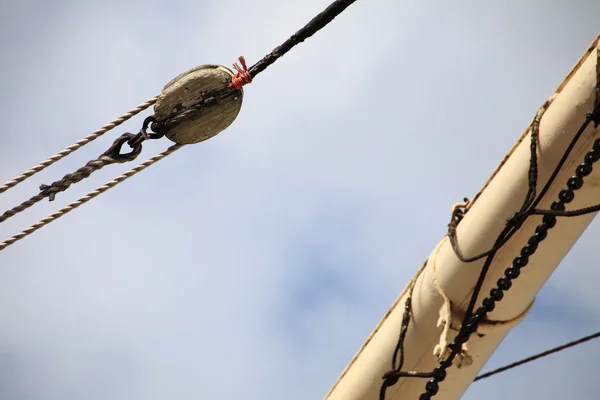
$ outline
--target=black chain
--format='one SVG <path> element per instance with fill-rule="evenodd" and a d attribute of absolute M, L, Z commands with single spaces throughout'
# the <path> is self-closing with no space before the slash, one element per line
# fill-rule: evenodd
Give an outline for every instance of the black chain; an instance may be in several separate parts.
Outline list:
<path fill-rule="evenodd" d="M 553 202 L 549 211 L 536 208 L 552 185 L 574 147 L 592 121 L 596 129 L 600 123 L 600 51 L 597 51 L 596 82 L 594 106 L 571 141 L 542 190 L 536 195 L 538 174 L 537 151 L 540 117 L 549 104 L 545 103 L 532 122 L 530 152 L 530 163 L 528 177 L 528 192 L 520 209 L 507 219 L 506 226 L 500 234 L 491 249 L 475 256 L 465 257 L 460 250 L 456 237 L 456 228 L 464 216 L 467 207 L 457 207 L 453 212 L 448 232 L 451 245 L 457 257 L 463 262 L 472 262 L 485 258 L 483 265 L 457 336 L 449 346 L 451 351 L 446 360 L 442 361 L 439 366 L 429 373 L 401 372 L 401 365 L 397 366 L 392 363 L 392 370 L 384 374 L 380 394 L 380 400 L 384 400 L 387 387 L 395 385 L 400 377 L 413 377 L 432 378 L 426 383 L 425 391 L 418 399 L 429 400 L 439 392 L 439 383 L 445 380 L 447 370 L 463 346 L 477 330 L 480 323 L 486 319 L 488 313 L 493 311 L 497 302 L 502 300 L 506 291 L 510 289 L 513 281 L 519 277 L 521 269 L 527 265 L 531 256 L 535 254 L 539 244 L 546 238 L 549 230 L 555 227 L 558 217 L 573 217 L 600 211 L 600 204 L 575 210 L 566 211 L 564 206 L 574 200 L 574 192 L 583 186 L 585 177 L 592 172 L 593 164 L 600 159 L 600 139 L 596 140 L 580 165 L 576 168 L 575 173 L 567 182 L 567 187 L 559 193 L 558 200 Z M 531 215 L 543 215 L 542 222 L 536 228 L 534 233 L 509 267 L 505 271 L 504 276 L 497 281 L 497 285 L 482 302 L 481 306 L 473 313 L 477 299 L 482 288 L 485 278 L 497 251 L 520 229 L 524 221 Z M 410 308 L 405 308 L 398 347 L 403 349 L 403 343 L 408 325 L 404 320 L 409 320 L 411 312 Z M 395 350 L 393 360 L 397 359 Z"/>
<path fill-rule="evenodd" d="M 49 185 L 41 184 L 39 193 L 28 200 L 4 212 L 0 217 L 0 223 L 5 221 L 18 213 L 27 209 L 45 198 L 53 201 L 57 193 L 67 190 L 72 185 L 88 177 L 93 173 L 108 165 L 118 163 L 123 163 L 135 160 L 142 151 L 142 144 L 145 140 L 162 138 L 165 132 L 161 127 L 157 125 L 154 116 L 149 116 L 144 121 L 141 129 L 137 134 L 125 133 L 115 140 L 109 148 L 97 158 L 86 163 L 86 165 L 56 181 Z M 123 152 L 123 147 L 126 143 L 131 150 L 127 152 Z"/>

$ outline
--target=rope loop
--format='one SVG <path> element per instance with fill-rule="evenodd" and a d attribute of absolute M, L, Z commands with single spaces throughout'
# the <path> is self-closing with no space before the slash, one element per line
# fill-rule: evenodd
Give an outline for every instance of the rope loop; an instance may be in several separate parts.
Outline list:
<path fill-rule="evenodd" d="M 124 133 L 114 141 L 112 145 L 101 155 L 113 159 L 117 163 L 122 163 L 134 160 L 142 152 L 142 142 L 139 138 L 143 139 L 143 135 L 141 133 L 136 135 L 129 133 Z M 126 143 L 131 147 L 131 151 L 122 154 L 122 148 Z"/>

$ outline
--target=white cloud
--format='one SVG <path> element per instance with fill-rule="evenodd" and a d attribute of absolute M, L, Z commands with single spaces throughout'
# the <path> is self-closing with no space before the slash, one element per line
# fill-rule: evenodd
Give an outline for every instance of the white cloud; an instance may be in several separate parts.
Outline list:
<path fill-rule="evenodd" d="M 285 391 L 292 400 L 322 396 L 443 233 L 451 204 L 476 190 L 597 32 L 592 5 L 551 10 L 513 2 L 500 6 L 462 8 L 433 2 L 359 1 L 331 25 L 289 53 L 247 87 L 242 112 L 231 128 L 206 143 L 186 148 L 0 254 L 0 376 L 0 392 L 12 399 L 85 399 L 231 398 L 273 398 Z M 5 126 L 0 154 L 1 179 L 8 179 L 154 94 L 165 82 L 183 70 L 205 62 L 231 63 L 242 53 L 252 64 L 328 4 L 328 0 L 237 2 L 62 2 L 50 7 L 41 2 L 2 2 L 0 48 L 6 57 L 0 67 L 0 83 L 5 91 L 0 116 Z M 589 305 L 598 300 L 592 252 L 593 236 L 587 235 L 549 283 L 544 302 L 552 311 L 555 297 L 590 312 L 567 322 L 591 330 L 599 312 Z M 542 311 L 533 311 L 530 319 L 509 338 L 494 362 L 507 361 L 571 338 L 576 332 L 551 325 Z M 139 127 L 139 118 L 1 197 L 5 208 L 32 194 L 39 183 L 51 181 L 99 154 L 119 133 Z M 58 196 L 56 202 L 42 204 L 2 225 L 2 236 L 9 235 L 130 166 L 110 166 Z M 568 376 L 550 399 L 575 390 L 590 394 L 595 384 L 584 367 L 580 377 Z M 528 380 L 543 384 L 532 367 L 511 376 L 515 396 L 527 397 Z M 575 351 L 554 357 L 556 380 L 576 360 L 593 365 L 588 356 Z M 491 380 L 473 388 L 465 399 L 501 386 Z M 163 141 L 146 145 L 145 157 L 166 146 Z M 553 333 L 544 341 L 534 334 L 541 328 Z M 559 30 L 559 21 L 578 29 Z"/>

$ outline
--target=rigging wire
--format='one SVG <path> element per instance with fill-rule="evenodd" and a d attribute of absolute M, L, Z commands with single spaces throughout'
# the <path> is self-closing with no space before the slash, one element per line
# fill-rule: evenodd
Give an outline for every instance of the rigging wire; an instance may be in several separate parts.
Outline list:
<path fill-rule="evenodd" d="M 156 103 L 158 97 L 154 96 L 141 104 L 90 134 L 61 151 L 9 181 L 0 186 L 0 194 L 22 182 L 28 178 L 41 171 L 63 158 L 103 135 Z"/>
<path fill-rule="evenodd" d="M 24 211 L 45 198 L 53 201 L 57 193 L 67 190 L 71 185 L 89 177 L 93 173 L 108 165 L 119 163 L 123 163 L 134 160 L 138 157 L 142 150 L 142 143 L 146 137 L 161 138 L 162 134 L 150 134 L 146 132 L 147 127 L 154 118 L 149 116 L 145 121 L 141 131 L 136 135 L 129 133 L 125 133 L 115 140 L 108 150 L 103 153 L 97 158 L 90 161 L 84 166 L 72 173 L 66 174 L 63 178 L 48 185 L 43 184 L 39 186 L 40 192 L 36 195 L 16 206 L 4 212 L 0 217 L 0 223 L 19 213 Z M 131 146 L 131 151 L 123 154 L 121 153 L 123 145 L 127 143 Z"/>
<path fill-rule="evenodd" d="M 15 235 L 0 243 L 0 251 L 19 240 L 31 234 L 44 226 L 65 215 L 76 208 L 84 204 L 141 171 L 171 154 L 182 147 L 184 145 L 176 144 L 138 165 L 114 179 L 101 186 L 75 201 L 64 207 L 58 211 L 46 217 Z"/>
<path fill-rule="evenodd" d="M 600 331 L 593 334 L 583 337 L 579 339 L 545 351 L 509 364 L 482 374 L 476 377 L 473 382 L 478 381 L 492 376 L 506 371 L 536 360 L 561 351 L 600 337 Z"/>
<path fill-rule="evenodd" d="M 529 190 L 521 210 L 513 215 L 509 220 L 507 226 L 499 236 L 493 248 L 482 254 L 472 257 L 464 257 L 458 247 L 455 235 L 455 227 L 461 219 L 461 215 L 454 215 L 449 230 L 452 246 L 460 260 L 470 262 L 487 257 L 474 291 L 459 333 L 451 347 L 452 351 L 447 359 L 440 366 L 430 373 L 400 372 L 403 362 L 403 344 L 410 314 L 410 300 L 407 301 L 400 337 L 394 355 L 393 369 L 384 376 L 379 398 L 385 398 L 385 388 L 394 385 L 400 377 L 429 377 L 434 379 L 429 381 L 421 398 L 429 399 L 437 393 L 439 383 L 445 379 L 446 369 L 450 366 L 460 347 L 477 328 L 478 324 L 488 312 L 492 311 L 494 303 L 503 299 L 500 295 L 489 297 L 483 300 L 484 305 L 473 315 L 475 303 L 487 272 L 497 250 L 516 232 L 527 217 L 534 214 L 543 215 L 546 231 L 556 224 L 556 216 L 572 217 L 600 210 L 600 204 L 577 210 L 565 211 L 564 204 L 572 201 L 572 194 L 561 199 L 562 203 L 550 210 L 535 209 L 555 179 L 575 144 L 592 120 L 597 126 L 600 101 L 600 81 L 596 89 L 597 93 L 594 110 L 588 117 L 566 151 L 541 192 L 536 197 L 537 177 L 537 153 L 535 147 L 539 118 L 532 123 L 531 144 L 532 149 L 529 174 Z M 297 45 L 305 40 L 324 27 L 357 0 L 336 0 L 307 24 L 274 50 L 247 70 L 244 64 L 243 71 L 248 73 L 243 83 L 249 83 L 256 76 Z M 176 144 L 128 171 L 1 243 L 0 250 L 23 238 L 108 190 L 181 148 L 184 145 Z M 27 171 L 1 186 L 0 193 L 4 192 L 113 129 L 155 103 L 156 96 Z M 518 366 L 599 337 L 599 332 L 594 334 L 527 358 L 478 376 L 475 381 L 480 380 Z M 510 289 L 510 280 L 519 277 L 517 272 L 504 285 L 500 285 L 491 292 L 499 293 Z M 600 60 L 597 66 L 597 74 L 600 78 Z M 240 90 L 239 84 L 234 84 L 234 90 Z M 396 358 L 400 354 L 400 362 L 396 364 Z M 546 233 L 538 235 L 545 237 Z"/>

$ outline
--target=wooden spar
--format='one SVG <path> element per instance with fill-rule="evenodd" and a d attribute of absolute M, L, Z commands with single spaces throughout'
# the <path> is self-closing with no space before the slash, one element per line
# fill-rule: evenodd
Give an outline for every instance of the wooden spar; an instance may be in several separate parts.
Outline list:
<path fill-rule="evenodd" d="M 445 236 L 413 280 L 412 317 L 405 341 L 405 361 L 403 371 L 430 372 L 440 364 L 434 354 L 435 345 L 451 342 L 455 337 L 482 266 L 483 260 L 467 264 L 460 262 Z M 508 332 L 524 318 L 531 306 L 537 293 L 591 221 L 595 214 L 569 218 L 559 217 L 555 228 L 550 231 L 510 289 L 467 344 L 467 352 L 460 367 L 455 359 L 435 399 L 447 400 L 460 398 Z M 468 257 L 488 250 L 505 226 L 507 218 L 520 209 L 528 189 L 528 173 L 530 158 L 530 125 L 471 203 L 465 216 L 458 226 L 457 235 L 463 254 Z M 595 98 L 597 57 L 599 36 L 548 101 L 549 105 L 541 117 L 538 148 L 539 168 L 538 193 L 544 185 L 592 107 Z M 350 362 L 327 395 L 325 400 L 378 400 L 383 374 L 391 369 L 392 356 L 398 339 L 409 284 Z M 520 251 L 541 221 L 540 216 L 531 216 L 498 253 L 492 263 L 478 300 L 478 307 Z M 554 183 L 537 208 L 547 209 L 571 176 L 600 132 L 590 124 L 571 153 Z M 576 209 L 600 203 L 600 167 L 584 179 L 584 185 L 566 209 Z M 386 400 L 416 400 L 424 391 L 427 378 L 402 378 L 387 390 Z M 451 328 L 445 338 L 443 332 L 444 301 L 441 292 L 451 303 Z"/>

